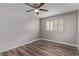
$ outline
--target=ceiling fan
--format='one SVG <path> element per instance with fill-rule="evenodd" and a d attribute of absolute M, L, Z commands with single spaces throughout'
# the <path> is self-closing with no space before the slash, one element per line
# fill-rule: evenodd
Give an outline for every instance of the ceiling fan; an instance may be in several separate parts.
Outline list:
<path fill-rule="evenodd" d="M 39 12 L 40 11 L 46 11 L 47 12 L 49 10 L 43 9 L 40 8 L 46 3 L 38 3 L 40 4 L 36 3 L 31 4 L 27 3 L 24 3 L 24 4 L 29 6 L 33 8 L 34 9 L 28 10 L 25 12 L 35 11 L 35 12 L 38 16 Z"/>

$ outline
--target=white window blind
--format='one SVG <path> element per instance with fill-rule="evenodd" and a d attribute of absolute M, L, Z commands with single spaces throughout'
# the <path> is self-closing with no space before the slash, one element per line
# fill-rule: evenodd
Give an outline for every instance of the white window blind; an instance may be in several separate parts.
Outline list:
<path fill-rule="evenodd" d="M 54 20 L 54 31 L 57 31 L 57 20 Z"/>
<path fill-rule="evenodd" d="M 51 20 L 47 21 L 46 22 L 46 31 L 50 31 L 57 32 L 63 32 L 63 19 L 59 19 L 61 20 L 53 20 L 49 21 Z"/>
<path fill-rule="evenodd" d="M 49 21 L 47 21 L 46 24 L 46 31 L 49 31 Z"/>
<path fill-rule="evenodd" d="M 59 20 L 58 26 L 59 30 L 58 28 L 59 32 L 63 32 L 63 20 L 61 20 L 63 19 Z"/>
<path fill-rule="evenodd" d="M 53 31 L 54 29 L 53 25 L 53 21 L 50 21 L 50 31 Z"/>

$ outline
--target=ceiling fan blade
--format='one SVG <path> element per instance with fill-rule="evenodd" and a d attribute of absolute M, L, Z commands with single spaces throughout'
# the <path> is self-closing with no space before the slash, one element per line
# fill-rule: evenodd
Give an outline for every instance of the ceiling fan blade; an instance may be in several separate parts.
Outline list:
<path fill-rule="evenodd" d="M 36 8 L 28 3 L 24 3 L 24 4 L 29 6 L 33 8 Z"/>
<path fill-rule="evenodd" d="M 47 11 L 49 10 L 43 9 L 38 9 L 41 11 Z"/>
<path fill-rule="evenodd" d="M 29 10 L 25 11 L 28 12 L 35 10 L 33 9 Z"/>
<path fill-rule="evenodd" d="M 46 3 L 40 3 L 40 4 L 37 8 L 43 7 L 42 6 Z"/>
<path fill-rule="evenodd" d="M 36 9 L 38 6 L 38 4 L 35 3 L 34 6 Z"/>

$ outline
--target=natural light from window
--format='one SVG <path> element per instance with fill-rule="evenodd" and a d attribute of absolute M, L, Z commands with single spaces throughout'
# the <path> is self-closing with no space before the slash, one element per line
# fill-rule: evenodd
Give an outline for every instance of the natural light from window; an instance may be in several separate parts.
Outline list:
<path fill-rule="evenodd" d="M 47 21 L 46 22 L 46 31 L 50 31 L 57 32 L 63 32 L 63 19 L 59 19 L 61 20 L 53 20 L 49 21 L 51 20 Z"/>

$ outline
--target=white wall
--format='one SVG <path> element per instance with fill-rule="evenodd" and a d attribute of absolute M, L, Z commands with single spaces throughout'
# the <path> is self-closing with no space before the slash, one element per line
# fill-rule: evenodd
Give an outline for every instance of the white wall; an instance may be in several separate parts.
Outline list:
<path fill-rule="evenodd" d="M 39 32 L 39 20 L 30 16 L 25 15 L 21 14 L 19 14 L 8 9 L 0 7 L 0 52 L 7 50 L 11 48 L 16 47 L 19 45 L 32 41 L 38 38 Z"/>
<path fill-rule="evenodd" d="M 52 16 L 47 18 L 41 19 L 40 23 L 42 24 L 40 24 L 41 30 L 41 38 L 44 38 L 51 41 L 55 41 L 65 43 L 76 46 L 78 45 L 78 41 L 77 43 L 78 39 L 78 12 L 77 11 L 73 11 L 73 12 L 66 13 L 55 16 Z M 55 20 L 56 19 L 63 19 L 64 23 L 63 27 L 64 25 L 64 31 L 62 32 L 56 32 L 50 31 L 46 31 L 45 26 L 45 22 L 48 20 Z"/>

